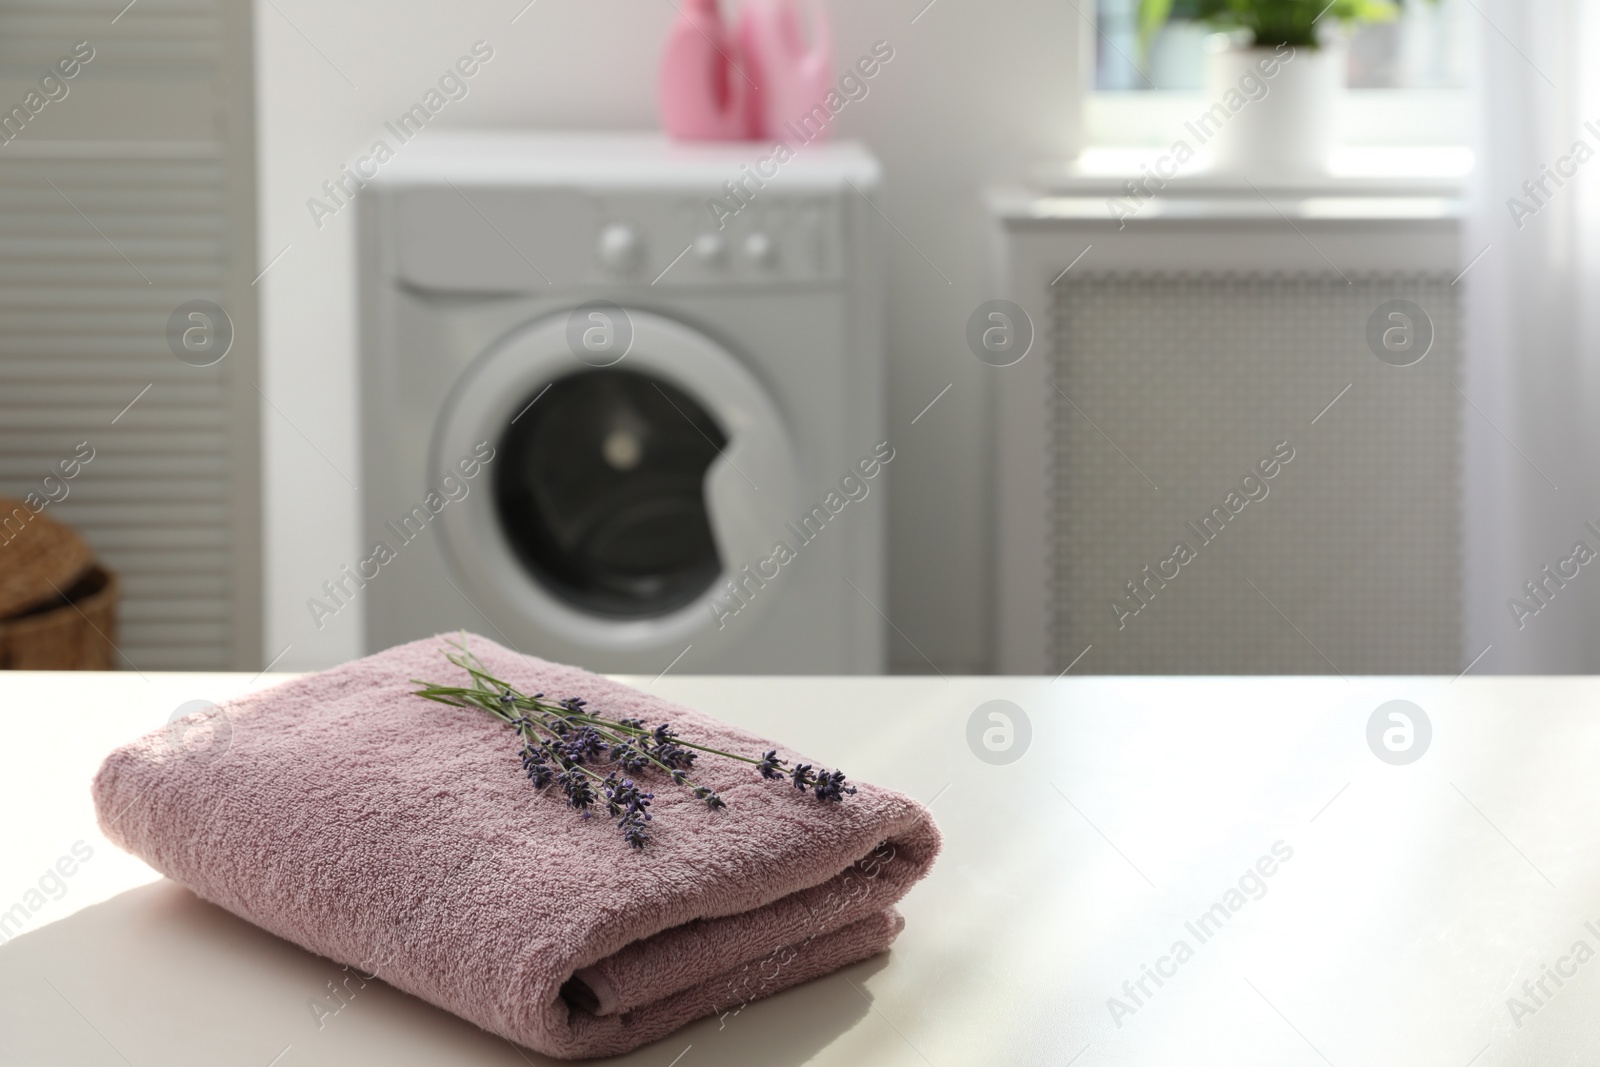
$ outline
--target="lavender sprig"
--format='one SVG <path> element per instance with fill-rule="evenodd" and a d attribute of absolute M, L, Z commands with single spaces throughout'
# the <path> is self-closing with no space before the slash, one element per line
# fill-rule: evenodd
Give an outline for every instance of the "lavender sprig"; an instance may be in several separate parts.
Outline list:
<path fill-rule="evenodd" d="M 602 802 L 628 844 L 641 849 L 651 839 L 647 830 L 654 793 L 644 792 L 631 777 L 652 770 L 664 773 L 672 784 L 686 788 L 713 812 L 728 806 L 714 789 L 694 782 L 690 776 L 700 752 L 751 764 L 763 780 L 789 780 L 796 790 L 811 792 L 817 800 L 836 802 L 857 791 L 839 770 L 831 772 L 802 764 L 791 768 L 771 749 L 756 759 L 683 740 L 668 722 L 650 728 L 638 718 L 609 719 L 589 709 L 585 699 L 571 696 L 552 702 L 542 693 L 526 695 L 490 673 L 466 645 L 465 636 L 444 658 L 467 673 L 471 686 L 448 686 L 419 681 L 417 696 L 453 706 L 484 709 L 515 730 L 519 741 L 518 753 L 523 769 L 536 791 L 555 785 L 584 819 Z M 592 767 L 608 763 L 619 768 L 602 775 Z"/>

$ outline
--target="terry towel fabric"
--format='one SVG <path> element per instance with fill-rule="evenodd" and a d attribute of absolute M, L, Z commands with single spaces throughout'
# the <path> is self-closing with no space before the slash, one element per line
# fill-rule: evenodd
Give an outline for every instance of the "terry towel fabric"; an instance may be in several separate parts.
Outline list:
<path fill-rule="evenodd" d="M 656 794 L 650 844 L 630 849 L 605 813 L 581 819 L 555 787 L 536 792 L 520 768 L 514 731 L 481 709 L 454 708 L 415 697 L 413 678 L 449 683 L 465 674 L 445 660 L 437 638 L 408 644 L 226 704 L 207 730 L 159 731 L 110 754 L 93 783 L 100 823 L 109 838 L 200 896 L 289 941 L 370 974 L 540 1053 L 570 1059 L 616 1054 L 655 1040 L 699 1017 L 726 1011 L 882 952 L 904 925 L 893 905 L 928 871 L 941 843 L 927 810 L 900 793 L 866 784 L 839 803 L 823 802 L 732 760 L 702 754 L 694 778 L 723 795 L 728 809 L 714 812 L 657 773 L 639 776 Z M 785 760 L 817 763 L 777 744 L 586 671 L 516 654 L 479 636 L 469 642 L 489 670 L 529 693 L 584 697 L 602 716 L 670 722 L 686 740 L 754 757 L 774 747 Z"/>

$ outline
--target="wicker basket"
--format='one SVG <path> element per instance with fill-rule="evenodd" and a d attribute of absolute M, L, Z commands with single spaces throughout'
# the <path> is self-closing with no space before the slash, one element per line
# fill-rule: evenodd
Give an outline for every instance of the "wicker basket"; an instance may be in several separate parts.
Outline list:
<path fill-rule="evenodd" d="M 0 497 L 0 669 L 67 670 L 107 670 L 116 668 L 116 622 L 119 582 L 114 573 L 94 563 L 91 549 L 75 531 L 41 512 L 31 510 L 21 501 Z"/>
<path fill-rule="evenodd" d="M 43 511 L 35 512 L 20 500 L 0 496 L 0 620 L 27 613 L 43 605 L 59 602 L 63 593 L 89 570 L 93 562 L 91 549 L 72 528 L 55 520 Z"/>
<path fill-rule="evenodd" d="M 66 593 L 66 599 L 15 617 L 0 620 L 0 669 L 49 670 L 110 670 L 116 668 L 116 610 L 121 586 L 116 574 L 98 565 L 93 565 Z"/>

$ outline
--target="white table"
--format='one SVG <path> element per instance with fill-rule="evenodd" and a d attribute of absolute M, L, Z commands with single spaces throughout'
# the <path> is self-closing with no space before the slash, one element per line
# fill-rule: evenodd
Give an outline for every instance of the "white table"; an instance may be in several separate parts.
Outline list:
<path fill-rule="evenodd" d="M 1600 961 L 1569 958 L 1575 941 L 1600 952 L 1600 681 L 1552 679 L 818 679 L 668 677 L 654 691 L 779 737 L 857 776 L 899 788 L 931 804 L 947 838 L 946 853 L 903 904 L 908 926 L 890 954 L 718 1019 L 707 1019 L 619 1061 L 653 1067 L 806 1063 L 922 1067 L 1032 1064 L 1506 1065 L 1588 1062 L 1600 1053 Z M 0 674 L 0 785 L 7 825 L 0 860 L 0 910 L 34 899 L 23 934 L 0 947 L 0 1064 L 134 1067 L 525 1064 L 542 1060 L 375 981 L 320 1027 L 308 1005 L 338 969 L 202 903 L 104 841 L 96 827 L 87 784 L 108 749 L 163 723 L 187 699 L 220 700 L 278 680 L 240 675 Z M 1032 745 L 1018 763 L 990 766 L 969 750 L 965 729 L 975 707 L 996 697 L 1015 701 L 1032 720 Z M 1411 765 L 1388 765 L 1368 750 L 1366 721 L 1381 702 L 1411 699 L 1432 718 L 1432 747 Z M 1279 842 L 1294 853 L 1202 942 L 1189 928 Z M 80 840 L 91 851 L 52 898 L 27 894 Z M 1132 999 L 1146 964 L 1170 975 Z M 1572 975 L 1533 990 L 1545 964 Z M 1111 996 L 1137 1010 L 1113 1019 Z M 1193 951 L 1180 963 L 1170 950 L 1180 939 Z M 1510 995 L 1531 1009 L 1512 1018 Z"/>

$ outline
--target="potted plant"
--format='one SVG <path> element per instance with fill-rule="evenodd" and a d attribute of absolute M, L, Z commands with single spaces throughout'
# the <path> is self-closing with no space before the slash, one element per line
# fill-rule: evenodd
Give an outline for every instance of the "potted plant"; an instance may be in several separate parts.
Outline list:
<path fill-rule="evenodd" d="M 1169 19 L 1184 18 L 1200 22 L 1218 31 L 1207 58 L 1205 110 L 1185 127 L 1217 171 L 1288 174 L 1325 172 L 1338 125 L 1337 108 L 1344 81 L 1344 41 L 1335 27 L 1394 19 L 1399 11 L 1391 0 L 1199 0 L 1139 0 L 1140 39 L 1147 44 Z"/>

